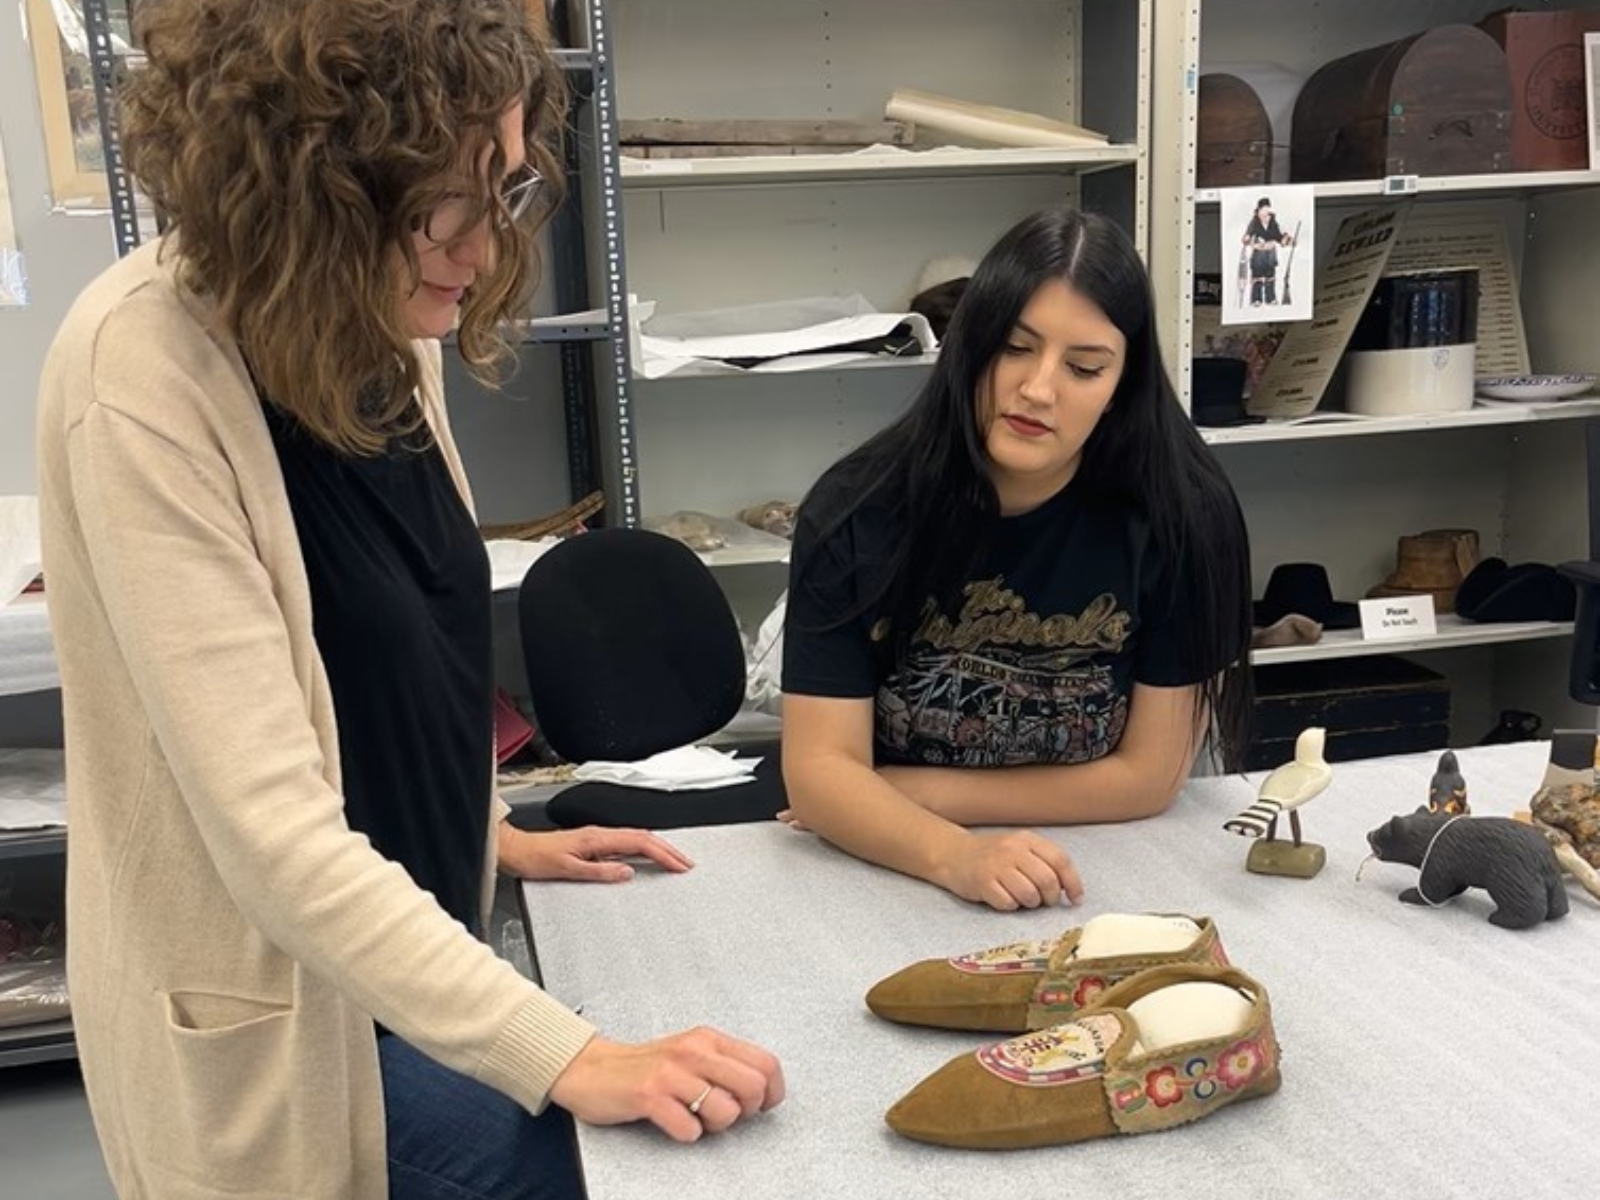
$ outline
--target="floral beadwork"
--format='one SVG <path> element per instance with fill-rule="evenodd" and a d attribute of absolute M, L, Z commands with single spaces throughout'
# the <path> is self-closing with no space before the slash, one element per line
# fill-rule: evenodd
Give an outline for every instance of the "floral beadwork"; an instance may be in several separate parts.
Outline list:
<path fill-rule="evenodd" d="M 1217 1065 L 1217 1076 L 1227 1088 L 1236 1089 L 1243 1087 L 1255 1079 L 1262 1069 L 1265 1057 L 1261 1045 L 1249 1039 L 1236 1043 L 1220 1056 Z"/>
<path fill-rule="evenodd" d="M 1123 1030 L 1121 1020 L 1110 1014 L 1092 1014 L 1077 1021 L 1064 1023 L 979 1049 L 976 1053 L 977 1060 L 986 1070 L 1008 1082 L 1030 1087 L 1050 1087 L 1098 1077 L 1103 1073 L 1106 1052 Z"/>
<path fill-rule="evenodd" d="M 1118 1080 L 1109 1089 L 1113 1105 L 1119 1113 L 1133 1114 L 1150 1105 L 1162 1110 L 1189 1101 L 1191 1106 L 1202 1105 L 1220 1095 L 1226 1098 L 1255 1082 L 1267 1071 L 1271 1063 L 1273 1040 L 1269 1026 L 1255 1036 L 1233 1042 L 1213 1058 L 1200 1054 L 1149 1069 L 1140 1076 Z"/>
<path fill-rule="evenodd" d="M 1075 1006 L 1079 1008 L 1085 1007 L 1094 1002 L 1108 988 L 1108 979 L 1098 976 L 1087 976 L 1079 980 L 1074 990 L 1072 998 Z"/>
<path fill-rule="evenodd" d="M 954 969 L 968 974 L 1006 974 L 1018 972 L 1042 972 L 1048 968 L 1051 956 L 1059 942 L 1058 938 L 1003 945 L 947 960 Z"/>

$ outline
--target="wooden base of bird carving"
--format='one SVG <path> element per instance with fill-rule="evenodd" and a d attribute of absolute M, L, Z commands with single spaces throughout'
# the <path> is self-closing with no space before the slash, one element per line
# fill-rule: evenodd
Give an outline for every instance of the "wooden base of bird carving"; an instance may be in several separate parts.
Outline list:
<path fill-rule="evenodd" d="M 1270 821 L 1266 835 L 1253 844 L 1246 860 L 1246 869 L 1254 873 L 1308 879 L 1319 873 L 1327 861 L 1324 846 L 1302 841 L 1298 811 L 1291 810 L 1288 815 L 1293 840 L 1288 842 L 1276 839 L 1276 819 Z"/>
<path fill-rule="evenodd" d="M 1253 844 L 1247 857 L 1246 867 L 1251 873 L 1307 879 L 1316 876 L 1325 865 L 1326 853 L 1323 846 L 1311 843 L 1296 844 L 1280 841 L 1262 839 Z"/>

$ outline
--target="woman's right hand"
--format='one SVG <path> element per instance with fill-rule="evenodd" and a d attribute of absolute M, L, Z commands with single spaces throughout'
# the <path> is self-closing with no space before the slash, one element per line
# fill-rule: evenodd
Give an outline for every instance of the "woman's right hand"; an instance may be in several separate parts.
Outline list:
<path fill-rule="evenodd" d="M 594 1037 L 556 1080 L 549 1097 L 580 1120 L 599 1126 L 647 1119 L 678 1142 L 695 1142 L 705 1133 L 725 1130 L 741 1119 L 772 1108 L 782 1102 L 786 1091 L 781 1066 L 773 1055 L 759 1047 L 710 1028 L 702 1027 L 644 1043 L 630 1044 Z"/>
<path fill-rule="evenodd" d="M 966 832 L 938 874 L 937 882 L 959 897 L 1004 911 L 1058 904 L 1063 895 L 1074 905 L 1081 900 L 1084 890 L 1078 871 L 1067 854 L 1053 842 L 1029 830 L 1000 833 Z"/>

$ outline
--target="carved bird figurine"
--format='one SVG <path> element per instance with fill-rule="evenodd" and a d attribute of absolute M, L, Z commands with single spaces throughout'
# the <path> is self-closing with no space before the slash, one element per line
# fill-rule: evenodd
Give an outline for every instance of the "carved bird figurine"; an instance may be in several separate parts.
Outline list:
<path fill-rule="evenodd" d="M 1324 759 L 1325 729 L 1318 727 L 1308 727 L 1297 736 L 1295 760 L 1273 770 L 1261 784 L 1256 802 L 1225 823 L 1225 829 L 1255 839 L 1264 835 L 1270 840 L 1275 837 L 1278 818 L 1286 812 L 1289 817 L 1294 846 L 1302 845 L 1298 808 L 1326 790 L 1333 777 L 1332 769 Z"/>
<path fill-rule="evenodd" d="M 1428 802 L 1428 811 L 1433 812 L 1443 812 L 1453 815 L 1469 814 L 1471 810 L 1468 804 L 1466 783 L 1460 771 L 1457 758 L 1453 751 L 1447 750 L 1441 754 L 1436 771 L 1430 780 Z"/>

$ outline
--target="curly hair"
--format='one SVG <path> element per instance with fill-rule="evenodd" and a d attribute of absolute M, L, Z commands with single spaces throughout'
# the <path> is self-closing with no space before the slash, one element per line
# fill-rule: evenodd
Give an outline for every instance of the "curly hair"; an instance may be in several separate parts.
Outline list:
<path fill-rule="evenodd" d="M 416 430 L 422 419 L 411 399 L 420 372 L 404 322 L 399 260 L 415 288 L 422 276 L 411 234 L 444 199 L 459 192 L 463 165 L 490 151 L 489 178 L 498 178 L 509 156 L 498 132 L 506 110 L 521 101 L 527 158 L 548 180 L 535 216 L 513 226 L 491 221 L 492 255 L 467 298 L 457 332 L 460 352 L 475 374 L 491 384 L 512 354 L 501 330 L 519 312 L 539 273 L 533 234 L 559 203 L 562 190 L 558 149 L 566 95 L 560 72 L 530 22 L 525 0 L 158 0 L 139 9 L 139 33 L 149 64 L 124 85 L 121 119 L 129 168 L 168 226 L 184 285 L 210 297 L 265 393 L 326 443 L 352 454 L 377 453 L 388 435 Z M 485 186 L 475 189 L 474 228 L 499 203 Z"/>

